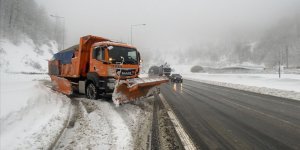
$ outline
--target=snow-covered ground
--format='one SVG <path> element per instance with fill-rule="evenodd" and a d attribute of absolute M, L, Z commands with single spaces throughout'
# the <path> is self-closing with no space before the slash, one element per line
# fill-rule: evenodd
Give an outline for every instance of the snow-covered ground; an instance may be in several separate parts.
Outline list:
<path fill-rule="evenodd" d="M 52 53 L 56 51 L 54 42 L 50 42 L 48 44 L 37 46 L 29 39 L 25 37 L 24 41 L 16 45 L 7 40 L 3 39 L 0 40 L 0 105 L 0 119 L 1 123 L 0 144 L 1 149 L 47 149 L 55 140 L 61 131 L 67 118 L 69 109 L 71 104 L 69 98 L 56 92 L 54 92 L 43 84 L 42 80 L 49 80 L 49 77 L 45 74 L 30 74 L 33 73 L 45 73 L 47 70 L 47 62 L 51 57 Z"/>
<path fill-rule="evenodd" d="M 184 77 L 188 79 L 199 80 L 203 80 L 221 82 L 227 83 L 244 85 L 251 86 L 262 87 L 271 88 L 288 91 L 300 92 L 300 75 L 290 74 L 285 74 L 279 79 L 278 75 L 276 74 L 218 74 L 198 73 L 192 73 L 188 74 L 183 74 Z"/>
<path fill-rule="evenodd" d="M 1 72 L 0 86 L 1 118 L 0 117 L 1 123 L 1 149 L 46 149 L 55 141 L 55 137 L 59 134 L 64 125 L 64 123 L 67 118 L 70 102 L 67 97 L 51 90 L 43 85 L 40 79 L 47 79 L 48 77 L 44 75 L 29 75 L 5 73 Z"/>
<path fill-rule="evenodd" d="M 277 73 L 262 73 L 256 74 L 250 73 L 246 74 L 230 73 L 232 74 L 221 73 L 215 74 L 217 73 L 191 73 L 190 70 L 192 66 L 190 65 L 175 65 L 173 67 L 175 71 L 174 73 L 180 73 L 184 79 L 188 79 L 192 80 L 220 86 L 223 86 L 236 89 L 249 91 L 264 94 L 293 99 L 300 100 L 300 74 L 294 73 L 296 74 L 282 74 L 280 79 Z M 294 70 L 288 72 L 300 72 L 300 70 Z"/>
<path fill-rule="evenodd" d="M 77 103 L 77 109 L 78 110 L 74 109 L 75 115 L 73 118 L 75 121 L 74 125 L 68 127 L 64 134 L 57 145 L 55 149 L 117 149 L 115 150 L 124 149 L 133 149 L 141 143 L 136 143 L 138 135 L 146 135 L 142 139 L 147 142 L 147 135 L 150 130 L 146 127 L 150 124 L 150 120 L 151 112 L 143 110 L 137 105 L 127 104 L 121 107 L 117 107 L 111 102 L 104 101 L 98 100 L 88 100 L 84 98 L 76 98 Z M 144 148 L 147 146 L 144 144 L 140 144 L 144 146 L 139 148 Z"/>
<path fill-rule="evenodd" d="M 0 65 L 1 71 L 10 72 L 23 72 L 32 73 L 30 72 L 38 73 L 36 72 L 42 73 L 47 72 L 48 63 L 47 61 L 52 58 L 52 55 L 57 52 L 56 43 L 56 42 L 51 41 L 47 44 L 46 44 L 39 46 L 35 45 L 31 39 L 25 38 L 23 42 L 19 43 L 16 45 L 7 40 L 3 39 L 0 39 Z"/>
<path fill-rule="evenodd" d="M 227 87 L 242 90 L 263 94 L 271 95 L 279 97 L 287 98 L 291 99 L 300 100 L 300 82 L 299 75 L 286 75 L 286 77 L 279 79 L 273 76 L 277 75 L 265 74 L 257 74 L 259 75 L 251 74 L 206 74 L 198 73 L 194 74 L 183 74 L 183 78 L 214 85 Z"/>
<path fill-rule="evenodd" d="M 0 78 L 1 108 L 1 113 L 0 117 L 2 118 L 8 115 L 9 113 L 17 111 L 24 107 L 26 107 L 31 99 L 33 99 L 32 97 L 40 93 L 42 91 L 39 87 L 39 80 L 45 79 L 49 79 L 50 78 L 46 75 L 34 74 L 36 75 L 24 74 L 18 74 L 1 72 L 0 74 Z"/>

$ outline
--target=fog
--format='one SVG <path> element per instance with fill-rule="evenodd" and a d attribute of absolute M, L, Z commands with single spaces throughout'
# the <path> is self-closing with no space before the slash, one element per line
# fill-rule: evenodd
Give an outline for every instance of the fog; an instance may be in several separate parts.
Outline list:
<path fill-rule="evenodd" d="M 123 42 L 130 43 L 130 27 L 134 24 L 146 24 L 146 26 L 137 26 L 133 28 L 133 43 L 142 53 L 145 59 L 151 59 L 150 55 L 158 53 L 163 56 L 179 52 L 186 51 L 191 47 L 213 43 L 241 37 L 245 35 L 250 39 L 260 35 L 278 23 L 284 17 L 297 15 L 300 5 L 300 0 L 209 0 L 187 0 L 183 1 L 177 0 L 130 0 L 126 1 L 122 0 L 47 0 L 38 0 L 37 2 L 46 9 L 48 13 L 61 16 L 65 18 L 66 37 L 65 46 L 71 46 L 78 43 L 79 37 L 90 34 L 106 37 L 114 40 Z"/>

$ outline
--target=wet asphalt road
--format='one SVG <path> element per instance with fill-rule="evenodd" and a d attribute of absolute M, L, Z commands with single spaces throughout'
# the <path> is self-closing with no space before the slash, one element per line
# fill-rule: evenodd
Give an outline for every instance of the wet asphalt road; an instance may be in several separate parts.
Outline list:
<path fill-rule="evenodd" d="M 248 92 L 196 82 L 185 79 L 183 84 L 177 83 L 178 84 L 171 83 L 161 86 L 161 93 L 172 107 L 180 121 L 199 149 L 268 149 L 277 150 L 300 149 L 300 101 L 291 100 Z"/>

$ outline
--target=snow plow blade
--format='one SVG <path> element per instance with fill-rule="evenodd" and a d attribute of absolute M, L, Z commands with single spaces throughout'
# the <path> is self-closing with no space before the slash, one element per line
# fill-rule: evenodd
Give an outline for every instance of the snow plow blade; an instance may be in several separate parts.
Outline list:
<path fill-rule="evenodd" d="M 71 83 L 70 81 L 64 78 L 59 77 L 52 75 L 50 75 L 51 80 L 53 85 L 52 86 L 53 90 L 55 90 L 62 93 L 67 95 L 71 95 L 73 93 Z"/>
<path fill-rule="evenodd" d="M 112 96 L 112 99 L 116 105 L 138 100 L 142 98 L 145 98 L 153 95 L 155 93 L 160 91 L 155 87 L 161 84 L 169 81 L 167 77 L 163 77 L 159 76 L 157 77 L 135 78 L 133 79 L 121 80 L 117 82 L 115 89 Z"/>

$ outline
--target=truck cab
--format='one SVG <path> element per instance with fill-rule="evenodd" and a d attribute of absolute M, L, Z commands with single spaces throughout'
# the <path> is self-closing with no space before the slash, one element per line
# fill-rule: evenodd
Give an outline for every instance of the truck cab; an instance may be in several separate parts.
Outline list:
<path fill-rule="evenodd" d="M 86 93 L 89 98 L 93 98 L 94 97 L 93 93 L 87 93 L 91 91 L 97 94 L 101 94 L 112 93 L 115 87 L 116 80 L 121 79 L 121 80 L 128 79 L 137 78 L 139 74 L 140 68 L 139 69 L 140 63 L 140 55 L 136 48 L 126 44 L 107 41 L 104 42 L 100 42 L 96 43 L 91 46 L 90 55 L 89 70 L 87 74 L 87 79 L 84 84 L 86 88 L 85 87 L 85 91 L 81 90 L 78 92 L 82 93 Z"/>
<path fill-rule="evenodd" d="M 95 43 L 92 47 L 90 57 L 90 65 L 89 72 L 94 72 L 100 75 L 98 76 L 118 79 L 119 78 L 123 79 L 134 78 L 138 77 L 139 71 L 140 59 L 140 55 L 136 48 L 125 44 L 112 42 L 98 42 L 100 43 Z"/>

